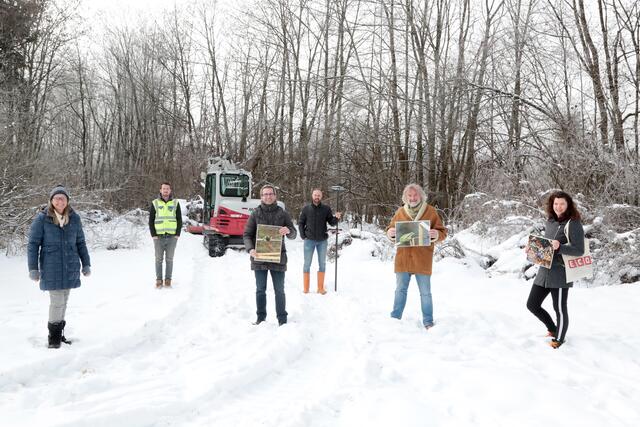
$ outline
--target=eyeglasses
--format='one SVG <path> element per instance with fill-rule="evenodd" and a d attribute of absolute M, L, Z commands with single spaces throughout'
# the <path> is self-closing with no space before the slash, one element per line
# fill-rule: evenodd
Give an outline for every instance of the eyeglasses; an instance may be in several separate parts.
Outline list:
<path fill-rule="evenodd" d="M 273 196 L 276 194 L 272 192 L 268 192 L 270 193 L 262 193 L 262 196 Z"/>

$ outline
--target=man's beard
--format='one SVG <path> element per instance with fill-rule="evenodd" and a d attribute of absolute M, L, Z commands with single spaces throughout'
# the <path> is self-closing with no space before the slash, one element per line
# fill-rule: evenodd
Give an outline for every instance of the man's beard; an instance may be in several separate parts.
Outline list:
<path fill-rule="evenodd" d="M 410 202 L 408 203 L 411 208 L 415 208 L 416 207 L 422 203 L 422 200 L 419 200 L 415 202 Z"/>

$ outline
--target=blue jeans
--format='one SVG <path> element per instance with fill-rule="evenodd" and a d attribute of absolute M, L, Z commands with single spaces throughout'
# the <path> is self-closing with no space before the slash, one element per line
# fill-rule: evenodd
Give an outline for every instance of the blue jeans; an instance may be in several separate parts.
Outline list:
<path fill-rule="evenodd" d="M 281 271 L 267 270 L 255 270 L 256 286 L 256 292 L 257 320 L 265 320 L 267 315 L 266 310 L 267 301 L 266 299 L 267 276 L 270 271 L 275 293 L 276 312 L 278 321 L 281 322 L 286 322 L 288 313 L 286 311 L 286 299 L 284 289 L 285 272 Z"/>
<path fill-rule="evenodd" d="M 304 258 L 303 273 L 309 273 L 313 257 L 314 251 L 317 248 L 318 256 L 319 272 L 325 272 L 326 265 L 327 243 L 327 239 L 319 241 L 308 239 L 304 239 Z"/>
<path fill-rule="evenodd" d="M 433 310 L 432 297 L 430 287 L 430 281 L 431 275 L 415 274 L 421 298 L 421 307 L 424 326 L 433 326 Z M 390 317 L 401 319 L 406 304 L 408 287 L 412 273 L 403 272 L 401 273 L 396 273 L 396 289 L 393 310 Z"/>

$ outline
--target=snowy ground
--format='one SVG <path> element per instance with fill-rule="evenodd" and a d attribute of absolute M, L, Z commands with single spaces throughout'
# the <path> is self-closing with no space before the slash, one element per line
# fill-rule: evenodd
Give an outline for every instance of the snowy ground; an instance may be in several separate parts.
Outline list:
<path fill-rule="evenodd" d="M 370 258 L 370 241 L 354 240 L 339 259 L 339 293 L 333 293 L 333 264 L 328 264 L 328 295 L 301 293 L 302 241 L 289 242 L 289 269 L 286 280 L 289 324 L 277 327 L 271 290 L 268 296 L 268 323 L 252 327 L 255 316 L 254 280 L 246 253 L 231 251 L 223 258 L 209 259 L 198 236 L 182 235 L 176 252 L 174 290 L 155 290 L 151 240 L 143 242 L 138 250 L 92 251 L 93 275 L 70 295 L 66 335 L 76 341 L 55 351 L 46 348 L 48 296 L 27 278 L 26 258 L 0 258 L 0 318 L 3 342 L 0 352 L 0 424 L 8 426 L 305 426 L 640 426 L 640 329 L 637 324 L 640 301 L 640 286 L 621 286 L 571 290 L 569 302 L 571 321 L 567 342 L 559 351 L 548 348 L 545 328 L 524 308 L 530 285 L 509 275 L 490 277 L 473 263 L 448 258 L 436 264 L 432 281 L 436 326 L 427 333 L 421 326 L 417 287 L 413 281 L 403 321 L 389 319 L 394 290 L 393 264 Z"/>

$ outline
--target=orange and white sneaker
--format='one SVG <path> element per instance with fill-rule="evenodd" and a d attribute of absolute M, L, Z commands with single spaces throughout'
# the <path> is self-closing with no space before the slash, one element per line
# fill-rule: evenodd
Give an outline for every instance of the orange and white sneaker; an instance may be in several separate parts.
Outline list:
<path fill-rule="evenodd" d="M 559 341 L 555 339 L 554 339 L 549 342 L 549 344 L 550 346 L 555 349 L 559 348 L 563 343 L 562 341 Z"/>

